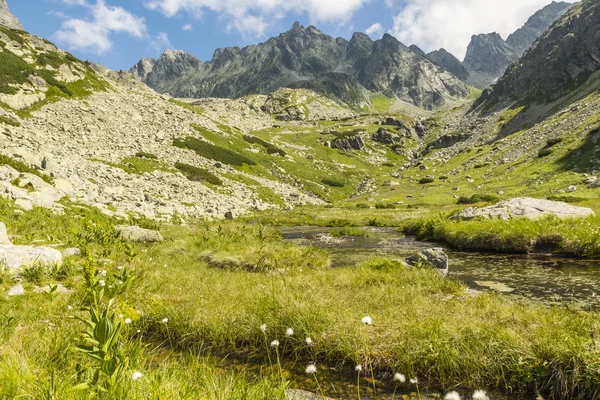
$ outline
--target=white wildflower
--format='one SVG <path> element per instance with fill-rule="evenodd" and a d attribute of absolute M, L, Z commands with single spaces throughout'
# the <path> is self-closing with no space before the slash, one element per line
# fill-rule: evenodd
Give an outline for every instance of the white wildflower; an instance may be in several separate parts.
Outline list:
<path fill-rule="evenodd" d="M 119 318 L 123 318 L 123 314 L 119 314 Z"/>
<path fill-rule="evenodd" d="M 305 340 L 305 341 L 308 346 L 312 346 L 313 342 L 311 338 L 309 337 L 308 336 Z"/>
<path fill-rule="evenodd" d="M 101 287 L 104 287 L 106 284 L 104 280 L 99 280 L 99 283 Z"/>
<path fill-rule="evenodd" d="M 415 376 L 415 378 L 410 379 L 410 383 L 412 384 L 416 384 L 414 385 L 418 384 L 418 380 Z"/>
<path fill-rule="evenodd" d="M 123 266 L 118 266 L 117 268 L 118 270 L 122 270 L 123 268 Z"/>
<path fill-rule="evenodd" d="M 368 316 L 364 316 L 366 317 L 363 317 L 361 321 L 363 322 L 361 323 L 368 325 L 372 325 L 373 323 L 372 318 Z"/>
<path fill-rule="evenodd" d="M 128 325 L 132 323 L 132 322 L 131 318 L 126 318 L 124 322 Z"/>
<path fill-rule="evenodd" d="M 315 374 L 317 372 L 317 368 L 316 365 L 312 364 L 309 364 L 306 368 L 305 372 L 307 373 L 305 374 Z"/>
<path fill-rule="evenodd" d="M 362 372 L 363 369 L 361 365 L 359 364 L 355 366 L 355 371 L 358 372 Z"/>
<path fill-rule="evenodd" d="M 397 381 L 401 383 L 405 383 L 406 382 L 406 378 L 403 374 L 397 373 L 394 376 L 394 381 Z"/>
<path fill-rule="evenodd" d="M 267 327 L 267 325 L 266 324 L 262 324 L 260 327 L 260 330 L 264 333 L 266 333 Z"/>
<path fill-rule="evenodd" d="M 164 324 L 168 323 L 169 319 L 168 321 L 168 318 L 164 318 L 163 320 L 162 318 L 162 323 L 164 323 Z"/>
<path fill-rule="evenodd" d="M 272 346 L 270 347 L 278 347 L 280 343 L 279 342 L 278 340 L 273 340 L 270 345 Z"/>
<path fill-rule="evenodd" d="M 489 398 L 484 390 L 476 390 L 473 395 L 473 400 L 489 400 Z"/>
<path fill-rule="evenodd" d="M 455 391 L 453 391 L 448 393 L 447 393 L 445 397 L 444 396 L 444 400 L 461 400 L 461 398 L 459 394 Z"/>
<path fill-rule="evenodd" d="M 107 276 L 107 272 L 106 270 L 102 270 L 101 273 L 102 276 L 105 277 Z"/>
<path fill-rule="evenodd" d="M 132 380 L 135 381 L 139 380 L 143 376 L 141 372 L 134 372 L 132 376 Z"/>
<path fill-rule="evenodd" d="M 68 306 L 67 308 L 68 310 L 72 310 L 74 308 L 72 306 Z"/>
<path fill-rule="evenodd" d="M 294 335 L 294 332 L 292 328 L 288 328 L 286 331 L 286 336 L 290 337 Z"/>

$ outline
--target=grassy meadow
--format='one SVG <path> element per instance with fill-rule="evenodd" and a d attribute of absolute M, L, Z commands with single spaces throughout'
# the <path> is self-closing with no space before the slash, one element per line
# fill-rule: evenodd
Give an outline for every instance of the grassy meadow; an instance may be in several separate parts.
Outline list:
<path fill-rule="evenodd" d="M 80 248 L 82 255 L 68 258 L 62 268 L 31 267 L 21 274 L 27 295 L 0 299 L 0 398 L 84 399 L 93 398 L 284 399 L 286 388 L 294 386 L 308 364 L 316 363 L 316 377 L 326 383 L 327 371 L 337 370 L 352 380 L 355 365 L 362 364 L 361 389 L 365 394 L 374 381 L 393 383 L 394 372 L 418 380 L 419 389 L 434 388 L 443 392 L 463 387 L 508 392 L 515 398 L 539 394 L 551 399 L 596 397 L 600 378 L 600 351 L 595 342 L 600 319 L 596 312 L 543 305 L 489 293 L 476 295 L 458 282 L 426 269 L 404 267 L 399 261 L 372 258 L 355 267 L 330 268 L 328 253 L 320 249 L 302 248 L 282 240 L 280 234 L 269 226 L 241 221 L 197 222 L 187 226 L 163 225 L 141 220 L 131 222 L 152 228 L 160 228 L 166 241 L 152 245 L 124 243 L 112 228 L 117 221 L 86 208 L 67 207 L 66 215 L 55 215 L 41 209 L 16 214 L 8 202 L 0 201 L 0 219 L 6 223 L 15 243 L 57 244 Z M 1 277 L 0 289 L 4 294 L 15 282 L 6 270 Z M 242 363 L 230 368 L 227 359 L 247 360 L 247 365 L 262 365 L 258 371 Z M 417 386 L 407 381 L 397 386 L 403 393 L 416 391 Z M 50 290 L 59 283 L 71 290 L 67 294 Z M 359 235 L 365 231 L 349 227 L 344 234 Z M 374 210 L 383 219 L 395 210 Z M 48 288 L 49 293 L 33 293 L 33 287 Z M 89 353 L 98 350 L 103 363 Z M 361 322 L 368 315 L 373 324 Z M 319 386 L 308 386 L 317 393 Z"/>

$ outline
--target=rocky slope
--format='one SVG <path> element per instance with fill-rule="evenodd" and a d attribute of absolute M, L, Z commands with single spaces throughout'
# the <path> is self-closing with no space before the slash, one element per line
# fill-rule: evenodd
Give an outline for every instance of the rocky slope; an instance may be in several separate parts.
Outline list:
<path fill-rule="evenodd" d="M 564 15 L 543 35 L 539 39 L 517 64 L 513 64 L 490 92 L 485 93 L 479 101 L 489 104 L 507 101 L 524 100 L 543 102 L 550 102 L 558 99 L 581 86 L 584 82 L 588 83 L 587 87 L 593 84 L 594 73 L 600 69 L 600 2 L 587 0 L 576 5 Z"/>
<path fill-rule="evenodd" d="M 6 0 L 0 0 L 0 25 L 12 29 L 23 30 L 23 27 L 18 18 L 13 15 L 9 10 Z"/>
<path fill-rule="evenodd" d="M 473 35 L 463 62 L 461 63 L 454 57 L 443 49 L 427 54 L 428 58 L 437 65 L 454 74 L 471 85 L 482 89 L 486 88 L 500 77 L 511 63 L 517 61 L 539 36 L 547 30 L 551 24 L 570 8 L 573 4 L 564 2 L 553 2 L 537 12 L 520 28 L 509 36 L 506 41 L 497 33 L 493 33 Z"/>
<path fill-rule="evenodd" d="M 191 55 L 176 51 L 168 50 L 157 60 L 143 60 L 130 70 L 157 91 L 179 97 L 195 98 L 208 97 L 235 98 L 250 94 L 267 94 L 283 87 L 312 89 L 353 106 L 363 107 L 370 102 L 371 93 L 382 93 L 428 109 L 444 104 L 447 100 L 465 97 L 469 92 L 467 86 L 457 78 L 433 65 L 429 60 L 415 53 L 389 35 L 385 35 L 382 39 L 374 42 L 366 35 L 357 33 L 349 40 L 328 36 L 312 26 L 305 28 L 296 22 L 291 30 L 263 43 L 241 49 L 236 47 L 216 50 L 212 60 L 202 63 Z"/>

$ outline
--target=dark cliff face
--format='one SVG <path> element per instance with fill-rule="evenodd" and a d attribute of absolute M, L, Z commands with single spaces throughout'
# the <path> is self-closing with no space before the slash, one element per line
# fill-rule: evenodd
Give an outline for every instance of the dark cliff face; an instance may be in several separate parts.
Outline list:
<path fill-rule="evenodd" d="M 243 48 L 218 49 L 212 60 L 204 63 L 182 52 L 168 51 L 156 61 L 148 73 L 148 62 L 142 67 L 136 65 L 131 71 L 155 90 L 182 97 L 238 97 L 250 94 L 266 94 L 283 87 L 300 87 L 313 89 L 352 105 L 364 103 L 366 90 L 394 95 L 405 101 L 429 109 L 442 104 L 450 97 L 465 97 L 469 92 L 467 86 L 456 77 L 432 64 L 429 60 L 413 52 L 390 35 L 386 35 L 381 40 L 374 42 L 366 35 L 359 33 L 354 34 L 350 41 L 340 38 L 336 39 L 311 26 L 305 28 L 296 22 L 291 30 L 260 44 Z"/>
<path fill-rule="evenodd" d="M 513 64 L 506 72 L 493 89 L 480 99 L 479 103 L 484 101 L 493 102 L 509 100 L 521 100 L 528 99 L 540 101 L 549 101 L 557 99 L 576 89 L 589 78 L 592 73 L 600 70 L 600 3 L 596 0 L 586 0 L 574 6 L 557 21 L 545 32 L 525 54 L 518 63 Z"/>

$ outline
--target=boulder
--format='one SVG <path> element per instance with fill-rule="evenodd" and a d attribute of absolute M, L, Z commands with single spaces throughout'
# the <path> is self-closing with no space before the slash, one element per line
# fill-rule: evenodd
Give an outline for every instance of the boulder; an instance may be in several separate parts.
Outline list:
<path fill-rule="evenodd" d="M 539 199 L 527 198 L 515 198 L 499 202 L 491 206 L 479 208 L 468 208 L 459 213 L 455 218 L 469 220 L 481 217 L 502 219 L 523 218 L 535 219 L 551 215 L 561 218 L 582 218 L 594 215 L 593 209 L 575 206 L 566 203 Z"/>
<path fill-rule="evenodd" d="M 8 296 L 20 296 L 25 294 L 25 292 L 24 288 L 22 284 L 17 284 L 10 289 L 8 293 Z"/>
<path fill-rule="evenodd" d="M 589 184 L 589 188 L 593 189 L 598 188 L 600 188 L 600 179 L 598 179 Z"/>
<path fill-rule="evenodd" d="M 363 150 L 365 148 L 365 144 L 363 140 L 360 136 L 354 136 L 348 138 L 340 139 L 336 139 L 332 141 L 331 146 L 332 148 L 345 151 L 359 150 Z"/>
<path fill-rule="evenodd" d="M 159 232 L 154 230 L 146 229 L 136 226 L 116 226 L 115 229 L 120 233 L 122 238 L 127 241 L 134 242 L 144 243 L 157 242 L 161 242 L 165 240 Z"/>
<path fill-rule="evenodd" d="M 448 272 L 448 257 L 443 248 L 430 248 L 432 249 L 427 249 L 405 259 L 405 262 L 409 265 L 414 266 L 418 265 L 430 267 L 435 269 L 439 272 L 444 276 L 446 276 Z"/>
<path fill-rule="evenodd" d="M 13 269 L 18 269 L 22 267 L 38 263 L 46 265 L 60 265 L 62 262 L 62 253 L 55 249 L 43 247 L 23 246 L 13 245 L 9 239 L 7 234 L 5 225 L 0 222 L 0 265 Z"/>

